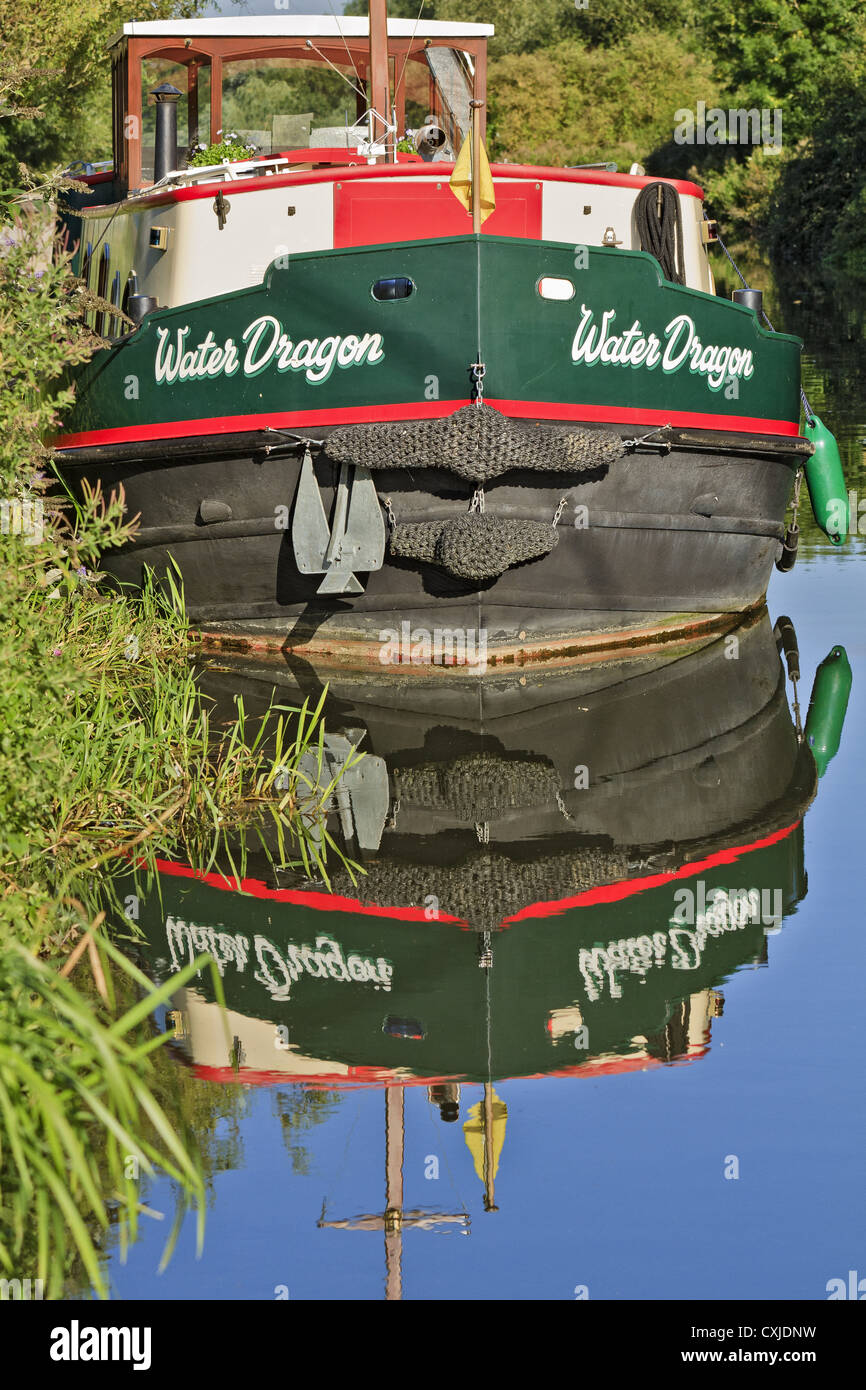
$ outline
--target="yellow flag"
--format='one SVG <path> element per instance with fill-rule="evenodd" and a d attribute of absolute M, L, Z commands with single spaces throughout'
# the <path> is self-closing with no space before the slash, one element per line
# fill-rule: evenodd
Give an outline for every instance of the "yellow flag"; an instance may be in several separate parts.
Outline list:
<path fill-rule="evenodd" d="M 469 1109 L 468 1117 L 463 1127 L 465 1140 L 472 1156 L 476 1173 L 482 1182 L 486 1181 L 485 1164 L 487 1137 L 483 1102 L 478 1102 Z M 499 1099 L 493 1091 L 492 1096 L 492 1151 L 490 1155 L 491 1169 L 491 1176 L 495 1178 L 504 1141 L 507 1118 L 507 1104 Z"/>
<path fill-rule="evenodd" d="M 458 155 L 450 182 L 450 189 L 469 213 L 472 209 L 472 171 L 471 132 L 465 139 Z M 495 191 L 489 164 L 483 140 L 479 149 L 479 174 L 481 223 L 495 210 Z"/>

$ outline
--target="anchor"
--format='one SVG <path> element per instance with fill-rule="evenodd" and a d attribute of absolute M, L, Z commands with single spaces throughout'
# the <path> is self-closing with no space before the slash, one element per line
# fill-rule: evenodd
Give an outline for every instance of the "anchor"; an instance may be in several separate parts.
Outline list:
<path fill-rule="evenodd" d="M 318 751 L 309 751 L 300 758 L 299 769 L 312 787 L 334 785 L 333 803 L 339 815 L 343 835 L 348 845 L 354 834 L 360 851 L 375 851 L 379 849 L 390 803 L 390 790 L 387 765 L 383 759 L 368 753 L 356 761 L 350 761 L 364 738 L 364 729 L 347 729 L 344 734 L 324 733 L 321 758 Z M 309 826 L 314 843 L 321 844 L 321 827 Z"/>
<path fill-rule="evenodd" d="M 296 563 L 301 573 L 325 575 L 317 591 L 321 594 L 359 594 L 364 590 L 355 573 L 373 571 L 382 568 L 385 548 L 385 527 L 375 488 L 369 470 L 361 465 L 341 463 L 332 523 L 329 527 L 314 470 L 310 451 L 306 448 L 298 485 L 292 527 L 292 540 Z"/>

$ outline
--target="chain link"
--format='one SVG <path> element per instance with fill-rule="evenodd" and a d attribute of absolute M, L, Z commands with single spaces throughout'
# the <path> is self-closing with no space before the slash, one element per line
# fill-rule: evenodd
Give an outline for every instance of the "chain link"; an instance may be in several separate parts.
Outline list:
<path fill-rule="evenodd" d="M 470 513 L 475 513 L 484 514 L 485 510 L 485 498 L 483 484 L 476 488 L 471 500 L 470 507 Z"/>
<path fill-rule="evenodd" d="M 385 508 L 388 519 L 389 526 L 392 533 L 396 530 L 397 524 L 390 497 L 380 499 Z"/>
<path fill-rule="evenodd" d="M 475 404 L 480 407 L 483 403 L 484 379 L 486 372 L 486 365 L 481 362 L 472 363 L 470 370 L 475 396 Z"/>
<path fill-rule="evenodd" d="M 552 521 L 552 527 L 557 527 L 563 512 L 569 500 L 567 496 L 563 496 L 560 500 Z"/>

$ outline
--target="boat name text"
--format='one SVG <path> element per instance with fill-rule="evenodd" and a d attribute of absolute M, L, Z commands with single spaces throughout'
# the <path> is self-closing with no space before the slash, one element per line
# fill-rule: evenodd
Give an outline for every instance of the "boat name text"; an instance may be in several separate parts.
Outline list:
<path fill-rule="evenodd" d="M 350 983 L 371 984 L 375 990 L 390 991 L 393 965 L 382 957 L 374 958 L 355 953 L 344 954 L 341 944 L 325 933 L 317 936 L 313 945 L 283 941 L 279 947 L 265 935 L 255 934 L 252 940 L 244 934 L 226 932 L 169 916 L 164 919 L 172 972 L 178 971 L 201 951 L 210 952 L 222 977 L 230 964 L 238 974 L 245 974 L 252 951 L 259 968 L 253 971 L 253 978 L 276 1000 L 288 998 L 292 984 L 304 975 Z"/>
<path fill-rule="evenodd" d="M 600 324 L 595 321 L 595 311 L 581 305 L 581 320 L 572 344 L 572 361 L 589 366 L 597 363 L 653 369 L 660 365 L 663 372 L 672 374 L 687 365 L 690 372 L 705 377 L 710 390 L 716 391 L 733 378 L 750 379 L 754 371 L 752 350 L 728 345 L 704 344 L 697 333 L 694 320 L 687 314 L 676 315 L 663 330 L 665 343 L 654 333 L 645 334 L 638 319 L 621 334 L 610 332 L 617 314 L 613 309 L 603 312 Z"/>
<path fill-rule="evenodd" d="M 196 346 L 188 346 L 189 324 L 173 331 L 159 326 L 154 368 L 157 385 L 234 376 L 240 369 L 245 377 L 254 377 L 269 368 L 282 372 L 303 372 L 309 384 L 320 384 L 330 378 L 335 366 L 345 369 L 366 364 L 375 365 L 384 360 L 383 337 L 378 333 L 292 340 L 276 317 L 266 314 L 251 322 L 241 334 L 240 347 L 231 336 L 218 343 L 212 330 Z"/>

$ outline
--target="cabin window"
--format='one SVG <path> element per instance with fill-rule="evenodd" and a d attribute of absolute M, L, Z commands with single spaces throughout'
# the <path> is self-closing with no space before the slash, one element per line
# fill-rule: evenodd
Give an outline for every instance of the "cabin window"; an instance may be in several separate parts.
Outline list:
<path fill-rule="evenodd" d="M 149 93 L 160 84 L 166 82 L 174 86 L 183 94 L 177 103 L 178 168 L 186 168 L 193 147 L 210 143 L 211 72 L 210 61 L 198 58 L 186 64 L 159 58 L 142 59 L 141 71 L 143 107 L 142 114 L 142 164 L 141 175 L 143 182 L 153 182 L 156 117 L 156 105 Z"/>
<path fill-rule="evenodd" d="M 129 302 L 132 295 L 138 294 L 138 282 L 137 277 L 134 271 L 130 271 L 127 277 L 123 292 L 121 303 L 122 311 L 129 316 Z M 121 333 L 127 333 L 133 331 L 128 324 L 121 323 Z"/>
<path fill-rule="evenodd" d="M 105 242 L 100 259 L 96 291 L 97 295 L 104 300 L 107 296 L 110 267 L 110 245 Z M 106 336 L 107 325 L 110 316 L 101 310 L 95 312 L 94 325 L 95 331 L 101 336 Z"/>
<path fill-rule="evenodd" d="M 121 297 L 121 279 L 119 270 L 115 270 L 111 286 L 110 301 L 115 308 L 119 309 Z M 122 327 L 115 315 L 110 315 L 107 327 L 108 335 L 113 336 L 122 331 Z"/>
<path fill-rule="evenodd" d="M 80 279 L 89 287 L 91 267 L 92 263 L 92 243 L 88 241 L 85 248 L 81 263 L 80 272 Z"/>
<path fill-rule="evenodd" d="M 88 289 L 92 289 L 91 282 L 91 275 L 93 263 L 93 248 L 92 243 L 88 240 L 83 255 L 80 270 L 80 278 Z M 87 324 L 92 326 L 93 322 L 93 310 L 84 310 L 84 319 Z"/>
<path fill-rule="evenodd" d="M 361 113 L 357 96 L 349 89 L 360 81 L 350 61 L 331 53 L 334 67 L 325 67 L 319 60 L 279 57 L 224 60 L 223 67 L 222 98 L 222 131 L 236 135 L 250 150 L 250 157 L 275 155 L 292 149 L 356 148 L 359 140 L 367 137 L 366 123 L 360 131 L 349 132 Z M 392 59 L 391 66 L 393 84 L 394 66 Z"/>
<path fill-rule="evenodd" d="M 569 300 L 573 298 L 575 293 L 575 288 L 572 281 L 563 277 L 556 277 L 546 276 L 540 278 L 537 283 L 538 294 L 543 298 L 551 300 Z"/>
<path fill-rule="evenodd" d="M 413 294 L 415 290 L 415 285 L 411 278 L 402 276 L 379 279 L 372 285 L 372 295 L 374 299 L 381 301 L 404 299 Z"/>

